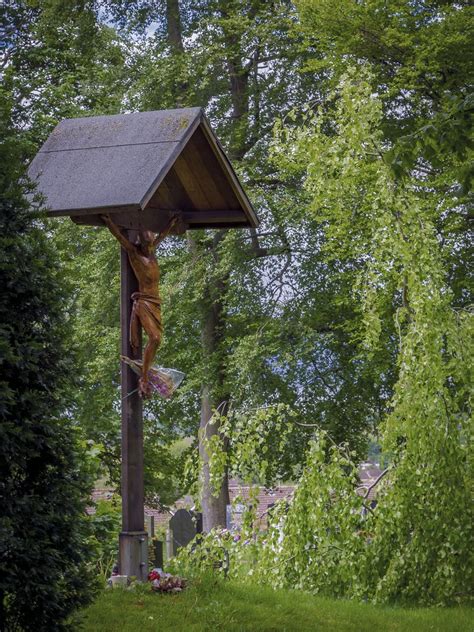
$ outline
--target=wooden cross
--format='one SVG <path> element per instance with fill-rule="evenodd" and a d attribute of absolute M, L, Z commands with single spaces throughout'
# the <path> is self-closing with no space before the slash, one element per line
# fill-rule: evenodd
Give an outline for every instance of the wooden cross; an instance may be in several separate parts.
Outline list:
<path fill-rule="evenodd" d="M 77 224 L 103 226 L 101 215 L 108 214 L 118 226 L 125 230 L 130 240 L 134 241 L 134 231 L 150 230 L 159 234 L 177 212 L 182 219 L 174 233 L 201 228 L 245 228 L 258 226 L 258 219 L 225 154 L 200 108 L 179 109 L 110 116 L 88 117 L 63 120 L 53 131 L 30 165 L 29 175 L 45 198 L 48 216 L 68 216 Z M 121 483 L 122 503 L 122 531 L 120 535 L 119 573 L 145 581 L 148 573 L 147 561 L 148 537 L 144 527 L 143 432 L 142 401 L 138 393 L 138 376 L 122 361 L 121 378 L 122 404 L 121 421 L 122 443 Z M 131 294 L 139 288 L 127 254 L 122 247 L 121 254 L 121 355 L 141 359 L 141 348 L 135 351 L 130 347 L 129 333 L 132 305 Z"/>

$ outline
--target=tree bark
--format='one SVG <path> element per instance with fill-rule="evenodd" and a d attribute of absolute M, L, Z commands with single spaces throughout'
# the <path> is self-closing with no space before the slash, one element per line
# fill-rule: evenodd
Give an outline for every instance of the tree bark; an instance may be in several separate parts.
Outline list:
<path fill-rule="evenodd" d="M 226 52 L 226 65 L 228 73 L 232 107 L 233 129 L 231 135 L 231 141 L 229 151 L 230 158 L 234 160 L 242 160 L 248 148 L 249 132 L 249 82 L 251 66 L 244 66 L 241 45 L 242 33 L 236 32 L 234 28 L 226 28 L 225 22 L 229 17 L 229 7 L 224 0 L 220 7 L 220 13 L 224 21 L 224 40 Z"/>
<path fill-rule="evenodd" d="M 184 59 L 185 51 L 183 42 L 181 18 L 179 0 L 166 0 L 166 13 L 167 35 L 167 41 L 176 60 L 176 65 L 178 78 L 174 87 L 173 93 L 174 103 L 177 107 L 182 107 L 186 105 L 188 84 L 182 73 L 184 66 Z"/>
<path fill-rule="evenodd" d="M 213 435 L 220 434 L 220 422 L 218 417 L 212 425 L 208 423 L 216 410 L 218 415 L 227 413 L 229 397 L 224 388 L 225 367 L 221 344 L 225 326 L 225 317 L 223 300 L 226 289 L 226 278 L 208 279 L 203 304 L 201 340 L 206 369 L 206 375 L 210 380 L 203 380 L 201 400 L 200 441 L 200 456 L 203 464 L 202 481 L 203 530 L 208 533 L 213 527 L 226 527 L 226 508 L 229 503 L 228 478 L 226 470 L 219 489 L 213 489 L 210 483 L 209 460 L 205 445 L 205 441 L 210 439 Z M 217 247 L 220 240 L 225 235 L 225 231 L 219 231 L 215 236 L 212 246 L 212 252 L 217 264 L 218 258 Z M 227 450 L 227 442 L 224 440 L 224 449 Z"/>
<path fill-rule="evenodd" d="M 202 390 L 201 401 L 201 419 L 200 428 L 199 451 L 202 464 L 201 480 L 202 490 L 201 502 L 203 518 L 203 531 L 206 533 L 216 527 L 226 527 L 226 508 L 229 503 L 228 478 L 227 472 L 225 472 L 219 489 L 215 489 L 211 486 L 209 466 L 209 459 L 205 445 L 205 440 L 209 440 L 213 435 L 219 434 L 220 430 L 218 422 L 211 425 L 208 423 L 212 416 L 214 407 L 212 403 L 208 386 L 204 385 Z"/>
<path fill-rule="evenodd" d="M 199 452 L 204 467 L 201 473 L 202 491 L 201 502 L 203 514 L 203 530 L 208 533 L 213 527 L 226 527 L 226 507 L 229 503 L 228 476 L 226 471 L 220 487 L 217 491 L 211 488 L 209 477 L 209 461 L 204 442 L 220 432 L 219 419 L 210 426 L 209 421 L 216 409 L 223 415 L 227 412 L 230 394 L 226 392 L 225 381 L 225 359 L 221 344 L 226 325 L 224 302 L 227 280 L 224 273 L 218 278 L 207 279 L 204 294 L 201 317 L 201 339 L 204 362 L 206 368 L 201 391 L 201 407 Z M 225 60 L 229 82 L 233 121 L 229 152 L 231 159 L 241 161 L 249 147 L 249 82 L 253 65 L 244 63 L 244 54 L 242 50 L 242 34 L 226 27 L 225 21 L 229 18 L 229 4 L 222 0 L 218 6 L 223 21 L 224 41 L 226 51 Z M 181 25 L 175 25 L 174 21 L 179 12 L 178 0 L 167 0 L 168 39 L 173 47 L 177 31 L 182 42 Z M 211 250 L 218 269 L 218 245 L 225 236 L 226 230 L 216 231 Z M 200 247 L 191 236 L 188 236 L 189 247 L 197 256 Z M 227 449 L 226 441 L 223 449 Z"/>
<path fill-rule="evenodd" d="M 180 54 L 184 54 L 184 47 L 182 39 L 182 29 L 180 13 L 179 0 L 166 0 L 167 37 L 168 43 L 174 52 Z"/>
<path fill-rule="evenodd" d="M 208 280 L 203 307 L 201 337 L 203 354 L 208 364 L 207 378 L 202 386 L 201 401 L 200 440 L 199 449 L 203 467 L 201 474 L 202 490 L 203 530 L 208 533 L 213 527 L 226 527 L 226 507 L 229 503 L 228 476 L 226 471 L 220 487 L 217 491 L 211 488 L 209 477 L 209 461 L 204 442 L 220 432 L 219 419 L 211 425 L 208 423 L 217 408 L 220 414 L 226 414 L 230 397 L 225 388 L 225 360 L 221 344 L 225 326 L 225 312 L 223 299 L 226 291 L 227 279 L 224 275 L 217 279 Z M 241 42 L 241 34 L 224 26 L 224 39 L 226 51 L 226 66 L 228 74 L 232 105 L 233 128 L 230 141 L 229 154 L 232 160 L 242 160 L 248 148 L 249 134 L 249 82 L 251 66 L 244 66 Z M 215 235 L 212 247 L 212 252 L 218 268 L 218 245 L 228 231 L 220 230 Z M 224 21 L 229 17 L 227 2 L 220 2 L 220 14 Z M 227 451 L 227 441 L 223 448 Z"/>
<path fill-rule="evenodd" d="M 226 415 L 229 399 L 224 387 L 225 367 L 221 344 L 225 325 L 225 319 L 223 299 L 226 289 L 226 278 L 222 278 L 207 279 L 201 306 L 201 344 L 204 370 L 201 391 L 201 407 L 199 441 L 199 453 L 202 464 L 201 479 L 202 488 L 201 499 L 203 518 L 203 530 L 207 532 L 216 527 L 226 527 L 226 508 L 229 503 L 228 480 L 226 471 L 219 489 L 213 489 L 210 483 L 209 460 L 205 444 L 215 435 L 220 433 L 219 418 L 211 425 L 209 423 L 215 411 Z M 188 244 L 193 256 L 198 258 L 209 246 L 216 261 L 218 256 L 216 249 L 226 230 L 217 232 L 211 246 L 198 243 L 192 235 L 188 233 Z M 227 441 L 224 441 L 224 449 L 227 450 Z"/>

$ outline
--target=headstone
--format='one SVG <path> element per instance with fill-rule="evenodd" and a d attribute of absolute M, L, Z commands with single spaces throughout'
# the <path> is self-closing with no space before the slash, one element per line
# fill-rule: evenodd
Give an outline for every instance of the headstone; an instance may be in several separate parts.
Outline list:
<path fill-rule="evenodd" d="M 171 529 L 168 528 L 166 532 L 165 547 L 166 545 L 166 555 L 168 562 L 173 556 L 173 541 Z"/>
<path fill-rule="evenodd" d="M 154 564 L 156 568 L 160 568 L 162 569 L 164 565 L 163 561 L 163 542 L 159 540 L 155 540 L 153 541 L 154 551 Z"/>
<path fill-rule="evenodd" d="M 111 580 L 111 584 L 113 588 L 119 587 L 123 588 L 127 587 L 128 581 L 128 576 L 124 575 L 114 575 L 110 578 Z"/>
<path fill-rule="evenodd" d="M 153 538 L 155 533 L 155 529 L 154 516 L 145 514 L 145 530 L 147 531 L 149 538 Z"/>
<path fill-rule="evenodd" d="M 193 512 L 193 517 L 195 521 L 196 529 L 197 534 L 202 534 L 203 532 L 203 517 L 202 512 Z"/>
<path fill-rule="evenodd" d="M 179 509 L 173 516 L 170 521 L 169 525 L 172 532 L 172 545 L 173 555 L 176 555 L 178 548 L 187 546 L 195 537 L 198 532 L 196 526 L 196 518 L 191 512 L 185 509 Z"/>
<path fill-rule="evenodd" d="M 243 518 L 243 515 L 245 511 L 245 504 L 236 503 L 227 505 L 226 510 L 226 525 L 227 529 L 231 532 L 237 532 L 241 530 Z"/>

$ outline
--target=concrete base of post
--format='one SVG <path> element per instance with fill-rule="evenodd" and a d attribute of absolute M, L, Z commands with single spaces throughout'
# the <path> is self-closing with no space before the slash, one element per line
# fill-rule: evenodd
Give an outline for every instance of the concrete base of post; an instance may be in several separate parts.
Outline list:
<path fill-rule="evenodd" d="M 148 575 L 148 534 L 144 531 L 136 531 L 132 532 L 121 532 L 119 536 L 119 569 L 120 575 L 125 575 L 131 578 L 135 578 L 139 581 L 147 581 Z"/>

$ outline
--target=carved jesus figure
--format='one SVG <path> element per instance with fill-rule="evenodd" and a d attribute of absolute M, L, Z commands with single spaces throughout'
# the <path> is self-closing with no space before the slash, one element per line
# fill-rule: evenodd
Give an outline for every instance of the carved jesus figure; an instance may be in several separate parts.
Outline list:
<path fill-rule="evenodd" d="M 102 216 L 104 222 L 126 251 L 132 268 L 137 279 L 140 291 L 132 293 L 133 306 L 130 327 L 130 343 L 133 349 L 137 351 L 139 344 L 139 331 L 140 325 L 148 335 L 148 341 L 143 354 L 142 376 L 139 381 L 139 392 L 142 398 L 150 397 L 151 391 L 148 379 L 148 373 L 160 344 L 163 330 L 161 319 L 161 303 L 159 289 L 160 272 L 158 263 L 155 253 L 155 249 L 168 234 L 178 220 L 178 216 L 173 217 L 165 230 L 158 234 L 148 231 L 140 231 L 136 243 L 130 242 L 107 214 Z"/>

